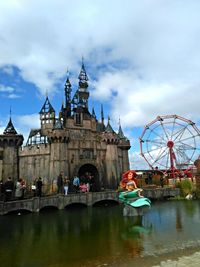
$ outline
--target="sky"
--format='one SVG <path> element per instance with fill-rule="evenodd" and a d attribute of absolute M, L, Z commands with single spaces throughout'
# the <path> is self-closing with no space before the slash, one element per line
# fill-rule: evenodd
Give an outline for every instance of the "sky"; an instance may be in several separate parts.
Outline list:
<path fill-rule="evenodd" d="M 79 74 L 83 56 L 85 66 L 89 79 L 89 89 L 90 93 L 89 104 L 90 111 L 94 107 L 97 117 L 100 117 L 101 104 L 103 104 L 105 118 L 110 117 L 110 122 L 114 130 L 118 131 L 119 119 L 124 133 L 130 140 L 131 146 L 129 153 L 131 168 L 140 169 L 147 166 L 144 160 L 140 155 L 139 137 L 141 137 L 145 125 L 154 120 L 157 116 L 175 114 L 193 121 L 198 127 L 200 119 L 199 107 L 200 95 L 200 1 L 196 0 L 108 0 L 71 0 L 0 0 L 0 134 L 2 134 L 8 122 L 11 110 L 12 121 L 17 131 L 23 134 L 26 141 L 30 129 L 39 127 L 39 112 L 48 94 L 51 103 L 58 113 L 64 98 L 64 86 L 68 69 L 73 92 L 77 89 Z"/>

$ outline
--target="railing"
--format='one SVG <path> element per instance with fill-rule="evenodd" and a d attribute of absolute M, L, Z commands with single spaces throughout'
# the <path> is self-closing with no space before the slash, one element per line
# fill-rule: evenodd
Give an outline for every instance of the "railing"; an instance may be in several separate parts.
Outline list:
<path fill-rule="evenodd" d="M 0 201 L 0 216 L 12 212 L 22 210 L 26 210 L 32 212 L 38 212 L 42 209 L 48 207 L 54 207 L 58 209 L 63 209 L 72 204 L 82 204 L 86 206 L 92 206 L 97 203 L 103 201 L 113 201 L 119 203 L 118 197 L 119 193 L 116 191 L 101 191 L 103 192 L 82 193 L 72 194 L 68 194 L 67 196 L 60 194 L 48 196 L 40 197 L 34 197 L 26 199 L 21 200 L 7 201 Z M 166 188 L 146 188 L 143 190 L 144 196 L 153 199 L 160 199 L 178 196 L 180 194 L 180 190 L 177 188 L 172 188 L 168 187 Z"/>

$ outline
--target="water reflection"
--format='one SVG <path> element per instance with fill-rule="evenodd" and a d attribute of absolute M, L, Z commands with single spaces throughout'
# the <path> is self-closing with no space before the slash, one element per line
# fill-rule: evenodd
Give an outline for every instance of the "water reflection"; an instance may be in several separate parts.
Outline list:
<path fill-rule="evenodd" d="M 183 228 L 181 219 L 182 217 L 181 218 L 181 213 L 179 209 L 180 208 L 176 208 L 176 227 L 177 231 L 182 231 L 182 227 Z"/>
<path fill-rule="evenodd" d="M 124 230 L 122 233 L 122 238 L 124 242 L 124 248 L 125 250 L 131 257 L 140 256 L 144 249 L 143 245 L 143 241 L 144 235 L 147 235 L 151 233 L 152 229 L 152 225 L 145 227 L 143 224 L 143 220 L 142 216 L 137 216 L 139 217 L 124 217 L 124 222 L 125 222 L 124 226 Z"/>
<path fill-rule="evenodd" d="M 153 203 L 152 208 L 142 217 L 123 217 L 122 206 L 75 209 L 60 211 L 47 212 L 38 214 L 28 214 L 21 216 L 12 215 L 0 217 L 0 250 L 1 266 L 8 267 L 48 267 L 77 267 L 84 266 L 89 267 L 100 266 L 104 264 L 108 266 L 121 266 L 130 260 L 130 267 L 143 256 L 148 255 L 158 255 L 181 248 L 190 244 L 194 245 L 199 244 L 200 236 L 199 228 L 200 212 L 200 206 L 199 201 L 189 201 L 180 202 L 170 201 L 168 202 Z"/>

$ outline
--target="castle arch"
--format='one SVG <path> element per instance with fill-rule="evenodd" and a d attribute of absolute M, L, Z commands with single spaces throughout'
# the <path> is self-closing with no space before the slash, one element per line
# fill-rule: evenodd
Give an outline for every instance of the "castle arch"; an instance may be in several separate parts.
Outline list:
<path fill-rule="evenodd" d="M 89 180 L 87 179 L 92 179 L 93 183 L 92 181 L 91 191 L 100 191 L 100 184 L 99 173 L 96 167 L 92 164 L 85 164 L 81 166 L 78 171 L 78 176 L 80 177 L 80 181 L 86 182 Z"/>

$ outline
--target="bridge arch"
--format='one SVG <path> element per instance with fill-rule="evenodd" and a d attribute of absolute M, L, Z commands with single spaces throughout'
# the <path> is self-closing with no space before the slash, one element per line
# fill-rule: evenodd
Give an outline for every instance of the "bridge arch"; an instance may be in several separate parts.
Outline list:
<path fill-rule="evenodd" d="M 39 212 L 44 212 L 49 210 L 53 210 L 51 211 L 56 210 L 54 211 L 58 210 L 58 206 L 52 205 L 47 205 L 40 207 Z"/>
<path fill-rule="evenodd" d="M 74 207 L 79 208 L 87 208 L 87 204 L 82 202 L 71 202 L 73 203 L 69 203 L 63 207 L 65 208 L 63 209 L 67 209 L 76 208 Z"/>
<path fill-rule="evenodd" d="M 118 200 L 110 199 L 102 199 L 104 200 L 100 200 L 93 202 L 92 206 L 110 206 L 119 205 L 119 201 Z"/>
<path fill-rule="evenodd" d="M 7 211 L 5 211 L 4 215 L 17 214 L 18 215 L 32 213 L 32 210 L 31 209 L 19 208 L 14 208 L 12 209 L 11 209 Z"/>

